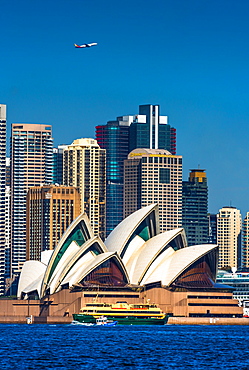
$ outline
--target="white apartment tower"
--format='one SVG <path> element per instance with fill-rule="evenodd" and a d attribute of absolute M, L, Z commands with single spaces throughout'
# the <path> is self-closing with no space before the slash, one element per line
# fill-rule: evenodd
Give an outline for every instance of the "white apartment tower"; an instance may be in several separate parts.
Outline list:
<path fill-rule="evenodd" d="M 124 161 L 124 217 L 126 217 L 135 211 L 151 204 L 157 203 L 159 207 L 159 215 L 161 232 L 180 227 L 182 223 L 182 156 L 174 155 L 163 149 L 144 149 L 139 148 L 134 150 L 128 155 L 128 159 Z"/>
<path fill-rule="evenodd" d="M 0 295 L 4 294 L 5 288 L 5 226 L 6 228 L 5 221 L 5 197 L 6 175 L 6 105 L 0 103 L 0 199 L 1 203 L 0 212 Z"/>
<path fill-rule="evenodd" d="M 95 235 L 100 235 L 103 240 L 105 237 L 106 213 L 106 149 L 101 149 L 96 140 L 92 139 L 84 138 L 80 139 L 74 140 L 72 144 L 65 147 L 63 151 L 63 184 L 69 186 L 73 186 L 77 188 L 81 196 L 81 212 L 85 212 L 88 216 Z"/>
<path fill-rule="evenodd" d="M 11 141 L 10 149 L 11 161 L 11 225 L 12 229 L 11 236 L 11 269 L 12 277 L 19 274 L 23 264 L 26 260 L 26 198 L 29 187 L 38 186 L 42 184 L 52 184 L 52 178 L 53 150 L 52 126 L 44 124 L 12 124 Z"/>
<path fill-rule="evenodd" d="M 239 264 L 238 262 L 240 258 L 241 236 L 242 219 L 240 211 L 234 207 L 224 207 L 220 209 L 217 215 L 217 243 L 219 247 L 219 259 L 218 268 L 221 269 L 225 267 L 238 268 Z"/>

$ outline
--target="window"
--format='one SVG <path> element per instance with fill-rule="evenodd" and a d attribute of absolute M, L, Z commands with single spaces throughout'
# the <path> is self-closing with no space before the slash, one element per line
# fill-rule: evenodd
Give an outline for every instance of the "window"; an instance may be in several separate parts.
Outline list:
<path fill-rule="evenodd" d="M 170 169 L 166 168 L 159 168 L 159 183 L 168 184 L 170 184 Z"/>

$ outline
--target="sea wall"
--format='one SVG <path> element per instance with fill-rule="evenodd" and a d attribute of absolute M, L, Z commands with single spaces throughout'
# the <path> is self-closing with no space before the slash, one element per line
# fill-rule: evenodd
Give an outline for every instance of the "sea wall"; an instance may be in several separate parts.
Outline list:
<path fill-rule="evenodd" d="M 203 317 L 204 318 L 198 317 L 169 317 L 167 324 L 168 325 L 249 325 L 249 318 L 219 318 L 211 317 L 213 318 Z"/>

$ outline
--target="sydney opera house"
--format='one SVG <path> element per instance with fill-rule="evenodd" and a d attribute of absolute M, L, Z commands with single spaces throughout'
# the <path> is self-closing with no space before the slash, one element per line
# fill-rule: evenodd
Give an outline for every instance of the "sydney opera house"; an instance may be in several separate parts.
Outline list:
<path fill-rule="evenodd" d="M 29 303 L 29 310 L 43 322 L 56 316 L 58 322 L 71 319 L 73 313 L 77 313 L 85 303 L 95 301 L 111 303 L 122 300 L 131 303 L 149 301 L 157 304 L 166 313 L 173 317 L 242 317 L 242 311 L 236 300 L 232 299 L 232 292 L 230 287 L 216 283 L 218 251 L 218 246 L 211 244 L 188 246 L 183 228 L 176 229 L 160 233 L 158 211 L 158 205 L 150 205 L 135 212 L 122 221 L 112 232 L 104 242 L 97 236 L 93 234 L 87 215 L 83 214 L 74 220 L 61 239 L 55 250 L 43 252 L 41 261 L 28 261 L 24 264 L 19 281 L 17 308 Z"/>

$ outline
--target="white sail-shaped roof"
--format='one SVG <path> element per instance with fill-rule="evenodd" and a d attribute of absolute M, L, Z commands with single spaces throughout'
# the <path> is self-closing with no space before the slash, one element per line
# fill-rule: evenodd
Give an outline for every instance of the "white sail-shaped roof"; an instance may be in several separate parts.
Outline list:
<path fill-rule="evenodd" d="M 136 235 L 131 241 L 129 244 L 129 246 L 123 258 L 122 259 L 123 262 L 127 269 L 131 263 L 133 264 L 134 259 L 139 256 L 144 247 L 145 243 L 145 242 L 140 236 Z"/>
<path fill-rule="evenodd" d="M 172 256 L 176 253 L 172 247 L 170 247 L 166 249 L 165 248 L 164 252 L 159 255 L 150 265 L 146 272 L 140 280 L 138 281 L 139 285 L 143 285 L 160 282 L 162 283 L 163 277 L 165 273 L 165 272 L 169 267 L 171 259 Z"/>
<path fill-rule="evenodd" d="M 48 288 L 50 288 L 50 294 L 54 293 L 59 288 L 60 282 L 64 280 L 65 277 L 69 272 L 77 261 L 81 259 L 84 255 L 88 249 L 90 250 L 92 246 L 97 247 L 98 251 L 97 252 L 101 254 L 107 252 L 107 250 L 101 239 L 97 236 L 85 242 L 80 248 L 73 240 L 61 258 L 48 284 Z"/>
<path fill-rule="evenodd" d="M 63 281 L 61 282 L 61 286 L 67 284 L 68 284 L 70 288 L 77 284 L 81 279 L 83 271 L 88 268 L 90 264 L 94 261 L 96 262 L 96 255 L 95 255 L 91 252 L 87 252 L 83 257 L 78 260 L 78 261 L 72 268 L 65 277 Z"/>
<path fill-rule="evenodd" d="M 25 294 L 25 298 L 23 299 L 27 299 L 29 293 L 35 292 L 35 296 L 37 294 L 38 297 L 40 298 L 39 294 L 42 282 L 43 276 L 43 274 L 42 273 L 39 277 L 30 284 L 24 289 L 23 289 L 21 293 L 22 295 Z"/>
<path fill-rule="evenodd" d="M 105 245 L 110 252 L 117 252 L 121 255 L 122 252 L 131 237 L 135 232 L 139 225 L 155 210 L 155 225 L 153 225 L 155 229 L 155 234 L 159 234 L 158 217 L 158 206 L 155 204 L 153 204 L 148 206 L 144 207 L 133 213 L 126 218 L 119 224 L 116 227 L 109 235 L 105 241 Z"/>
<path fill-rule="evenodd" d="M 83 243 L 92 238 L 94 235 L 90 225 L 89 219 L 85 213 L 80 214 L 71 224 L 65 232 L 60 240 L 51 257 L 47 268 L 45 272 L 41 289 L 41 296 L 43 296 L 48 286 L 52 276 L 60 261 L 72 241 L 77 242 L 77 237 L 81 238 L 81 242 L 79 246 L 81 247 Z M 73 237 L 74 232 L 76 237 L 74 239 Z M 78 232 L 79 235 L 77 235 L 77 228 Z"/>
<path fill-rule="evenodd" d="M 85 267 L 80 266 L 81 262 L 79 260 L 77 268 L 75 265 L 75 271 L 79 270 L 77 274 L 71 274 L 62 281 L 61 285 L 67 284 L 71 287 L 77 284 L 100 265 L 106 261 L 112 258 L 113 258 L 117 261 L 121 268 L 125 276 L 126 276 L 127 282 L 129 282 L 129 278 L 126 271 L 121 259 L 120 258 L 117 254 L 116 252 L 108 252 L 97 255 L 90 263 L 89 263 L 84 266 Z"/>
<path fill-rule="evenodd" d="M 46 251 L 42 251 L 41 254 L 41 262 L 45 264 L 46 265 L 48 265 L 51 257 L 54 251 L 55 250 L 44 250 Z"/>
<path fill-rule="evenodd" d="M 25 294 L 26 292 L 36 290 L 34 289 L 30 290 L 30 289 L 26 290 L 26 288 L 30 286 L 35 282 L 36 282 L 37 284 L 37 279 L 41 279 L 40 283 L 40 287 L 41 285 L 42 279 L 44 275 L 47 266 L 43 263 L 39 261 L 31 260 L 25 262 L 22 268 L 22 269 L 19 280 L 18 288 L 17 297 L 20 298 L 22 293 L 25 289 Z M 39 295 L 40 291 L 37 291 L 38 295 Z"/>
<path fill-rule="evenodd" d="M 135 253 L 134 258 L 136 258 L 136 264 L 131 272 L 129 265 L 125 265 L 130 273 L 130 279 L 133 284 L 138 284 L 142 279 L 149 267 L 152 263 L 166 246 L 170 244 L 177 236 L 181 236 L 182 240 L 182 246 L 185 247 L 187 246 L 187 243 L 183 227 L 177 229 L 171 230 L 157 235 L 149 240 L 145 243 L 144 243 L 143 247 L 140 252 L 138 257 Z M 129 262 L 132 263 L 132 261 Z"/>
<path fill-rule="evenodd" d="M 160 257 L 162 258 L 157 258 L 152 265 L 153 271 L 147 273 L 144 277 L 140 284 L 144 285 L 149 284 L 157 282 L 161 282 L 163 286 L 168 286 L 181 274 L 192 264 L 203 256 L 217 247 L 217 245 L 208 244 L 204 245 L 193 246 L 181 249 L 177 251 L 172 251 L 171 255 L 167 255 L 167 249 Z"/>

